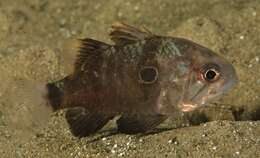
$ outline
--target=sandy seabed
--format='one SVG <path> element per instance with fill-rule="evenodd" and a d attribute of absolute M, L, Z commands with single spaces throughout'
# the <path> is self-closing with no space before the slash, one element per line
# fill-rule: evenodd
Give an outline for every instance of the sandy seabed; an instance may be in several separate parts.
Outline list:
<path fill-rule="evenodd" d="M 26 0 L 8 1 L 0 0 L 0 7 L 0 121 L 0 157 L 6 158 L 31 157 L 37 158 L 56 157 L 137 157 L 228 157 L 260 157 L 260 41 L 260 1 L 256 0 L 153 0 L 108 0 L 104 1 L 100 0 L 95 1 L 87 0 Z M 19 131 L 19 127 L 13 127 L 8 124 L 8 119 L 15 116 L 12 94 L 15 84 L 21 79 L 33 80 L 41 82 L 55 81 L 68 74 L 61 63 L 63 43 L 72 38 L 88 37 L 110 42 L 107 35 L 111 24 L 117 21 L 121 21 L 138 26 L 145 26 L 157 34 L 169 35 L 188 38 L 212 49 L 232 62 L 237 71 L 240 82 L 231 92 L 219 101 L 220 105 L 199 109 L 191 114 L 176 116 L 166 121 L 156 132 L 144 135 L 127 135 L 115 133 L 116 129 L 113 121 L 101 131 L 93 136 L 79 139 L 72 136 L 65 121 L 63 112 L 54 113 L 44 128 L 34 131 L 32 136 L 24 135 L 23 131 Z M 35 130 L 33 125 L 26 130 Z"/>

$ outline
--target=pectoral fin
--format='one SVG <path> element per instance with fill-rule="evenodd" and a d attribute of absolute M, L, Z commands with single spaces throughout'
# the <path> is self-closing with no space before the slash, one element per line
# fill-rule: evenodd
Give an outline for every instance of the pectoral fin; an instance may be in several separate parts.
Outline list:
<path fill-rule="evenodd" d="M 119 120 L 117 120 L 118 131 L 122 133 L 131 134 L 142 133 L 153 129 L 165 120 L 167 119 L 167 116 L 161 115 L 130 115 L 132 116 L 127 115 L 123 115 Z"/>

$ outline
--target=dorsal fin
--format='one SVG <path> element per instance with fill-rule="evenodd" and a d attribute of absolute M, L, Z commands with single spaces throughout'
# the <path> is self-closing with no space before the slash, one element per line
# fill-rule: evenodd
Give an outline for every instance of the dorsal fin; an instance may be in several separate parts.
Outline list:
<path fill-rule="evenodd" d="M 88 38 L 84 38 L 86 39 L 79 39 L 78 42 L 79 42 L 78 49 L 78 54 L 76 58 L 74 72 L 76 71 L 80 71 L 89 70 L 93 68 L 93 70 L 97 69 L 100 62 L 101 64 L 102 60 L 102 56 L 105 51 L 110 47 L 110 45 L 103 42 L 102 42 Z"/>
<path fill-rule="evenodd" d="M 141 29 L 136 28 L 123 23 L 116 23 L 111 26 L 112 30 L 109 35 L 110 35 L 111 40 L 113 40 L 116 44 L 117 45 L 128 44 L 133 43 L 137 41 L 142 40 L 149 37 L 153 36 L 153 33 L 149 31 L 149 30 L 145 28 Z"/>

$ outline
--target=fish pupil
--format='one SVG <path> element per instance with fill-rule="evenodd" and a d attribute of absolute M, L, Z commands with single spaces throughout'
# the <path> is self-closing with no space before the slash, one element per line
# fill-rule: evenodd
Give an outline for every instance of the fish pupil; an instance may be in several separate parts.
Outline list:
<path fill-rule="evenodd" d="M 139 74 L 139 78 L 142 83 L 154 83 L 152 82 L 156 81 L 158 73 L 157 69 L 153 67 L 146 67 L 142 69 Z"/>
<path fill-rule="evenodd" d="M 211 69 L 207 71 L 205 75 L 205 79 L 209 81 L 210 81 L 214 80 L 217 75 L 216 71 Z"/>

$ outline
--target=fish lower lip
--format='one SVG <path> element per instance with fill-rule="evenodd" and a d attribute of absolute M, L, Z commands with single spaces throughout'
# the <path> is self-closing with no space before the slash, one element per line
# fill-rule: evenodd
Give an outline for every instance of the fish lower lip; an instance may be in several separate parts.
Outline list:
<path fill-rule="evenodd" d="M 192 111 L 197 108 L 197 105 L 195 104 L 184 103 L 180 105 L 182 106 L 180 107 L 182 112 L 188 112 Z"/>

